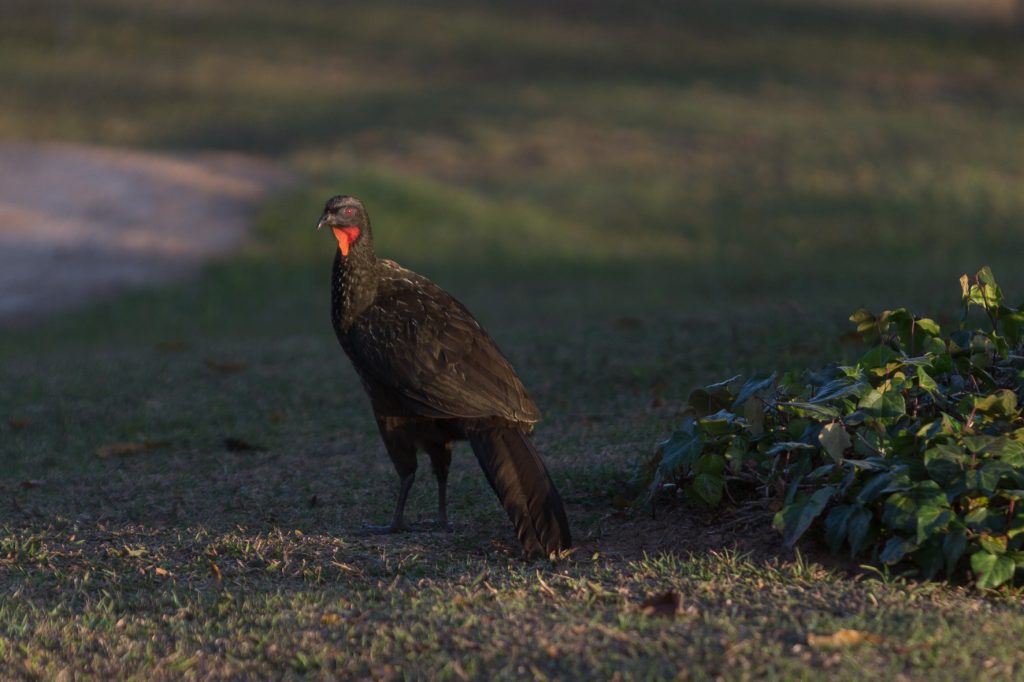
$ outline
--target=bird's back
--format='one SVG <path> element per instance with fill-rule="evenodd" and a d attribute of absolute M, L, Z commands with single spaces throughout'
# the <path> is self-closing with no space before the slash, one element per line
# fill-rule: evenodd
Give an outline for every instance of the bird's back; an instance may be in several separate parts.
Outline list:
<path fill-rule="evenodd" d="M 527 430 L 541 417 L 539 412 L 511 365 L 491 338 L 462 304 L 428 279 L 389 260 L 380 260 L 376 295 L 373 302 L 341 336 L 344 346 L 371 393 L 388 394 L 410 414 L 429 418 L 496 421 L 512 424 Z"/>

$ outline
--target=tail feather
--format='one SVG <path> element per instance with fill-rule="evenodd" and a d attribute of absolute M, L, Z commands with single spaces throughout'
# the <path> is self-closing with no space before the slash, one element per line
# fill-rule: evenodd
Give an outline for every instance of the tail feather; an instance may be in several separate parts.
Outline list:
<path fill-rule="evenodd" d="M 516 533 L 527 556 L 547 556 L 552 552 L 569 548 L 571 541 L 569 526 L 562 501 L 538 452 L 527 435 L 517 429 L 496 427 L 467 433 L 473 450 L 488 480 L 513 523 Z"/>

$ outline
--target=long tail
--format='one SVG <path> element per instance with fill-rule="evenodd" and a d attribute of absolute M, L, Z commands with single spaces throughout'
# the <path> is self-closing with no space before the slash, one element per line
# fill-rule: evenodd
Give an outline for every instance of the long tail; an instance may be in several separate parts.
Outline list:
<path fill-rule="evenodd" d="M 517 429 L 496 427 L 467 433 L 472 448 L 488 480 L 513 523 L 516 533 L 527 556 L 548 556 L 552 552 L 571 547 L 571 539 L 569 526 L 562 501 L 539 454 L 527 435 Z"/>

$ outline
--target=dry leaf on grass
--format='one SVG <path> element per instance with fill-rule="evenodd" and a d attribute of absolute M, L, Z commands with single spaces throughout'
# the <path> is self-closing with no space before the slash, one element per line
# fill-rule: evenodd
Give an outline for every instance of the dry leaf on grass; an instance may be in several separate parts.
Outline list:
<path fill-rule="evenodd" d="M 644 323 L 642 319 L 635 317 L 625 316 L 613 319 L 611 324 L 618 329 L 628 331 L 635 331 L 643 329 Z"/>
<path fill-rule="evenodd" d="M 7 421 L 9 427 L 13 430 L 19 430 L 23 429 L 27 427 L 31 424 L 31 420 L 27 418 L 19 417 L 10 417 Z"/>
<path fill-rule="evenodd" d="M 335 613 L 327 613 L 322 615 L 320 620 L 323 625 L 333 626 L 338 624 L 342 620 L 341 616 Z"/>
<path fill-rule="evenodd" d="M 217 564 L 213 561 L 209 559 L 209 563 L 212 577 L 219 582 L 223 578 L 220 570 Z"/>
<path fill-rule="evenodd" d="M 264 451 L 267 449 L 260 445 L 251 444 L 242 439 L 234 437 L 229 437 L 224 439 L 224 448 L 232 452 L 257 451 Z"/>
<path fill-rule="evenodd" d="M 126 457 L 165 447 L 170 444 L 165 441 L 129 441 L 127 442 L 117 442 L 104 445 L 98 448 L 95 452 L 96 457 L 100 459 L 107 459 L 115 457 Z"/>
<path fill-rule="evenodd" d="M 242 372 L 246 367 L 244 363 L 225 361 L 219 361 L 207 358 L 203 361 L 208 368 L 227 374 Z"/>
<path fill-rule="evenodd" d="M 880 644 L 884 641 L 882 637 L 876 634 L 861 631 L 852 629 L 842 629 L 832 634 L 824 635 L 808 634 L 807 639 L 809 646 L 816 648 L 842 648 L 854 646 L 864 643 Z"/>
<path fill-rule="evenodd" d="M 660 617 L 675 618 L 676 614 L 679 609 L 681 601 L 680 595 L 672 589 L 663 593 L 651 596 L 644 600 L 641 604 L 641 610 L 644 615 L 651 617 Z"/>
<path fill-rule="evenodd" d="M 159 352 L 170 353 L 183 352 L 191 348 L 191 344 L 185 341 L 177 340 L 170 340 L 168 341 L 162 341 L 154 344 L 154 349 Z"/>

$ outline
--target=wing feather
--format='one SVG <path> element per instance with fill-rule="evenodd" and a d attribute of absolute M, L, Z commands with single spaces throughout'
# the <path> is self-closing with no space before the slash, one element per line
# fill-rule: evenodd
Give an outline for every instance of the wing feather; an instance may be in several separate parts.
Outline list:
<path fill-rule="evenodd" d="M 382 261 L 382 276 L 376 300 L 350 328 L 349 352 L 364 378 L 383 386 L 399 397 L 403 406 L 414 414 L 434 418 L 479 418 L 496 417 L 520 423 L 536 423 L 540 414 L 511 365 L 491 338 L 462 304 L 427 279 L 388 261 Z"/>

